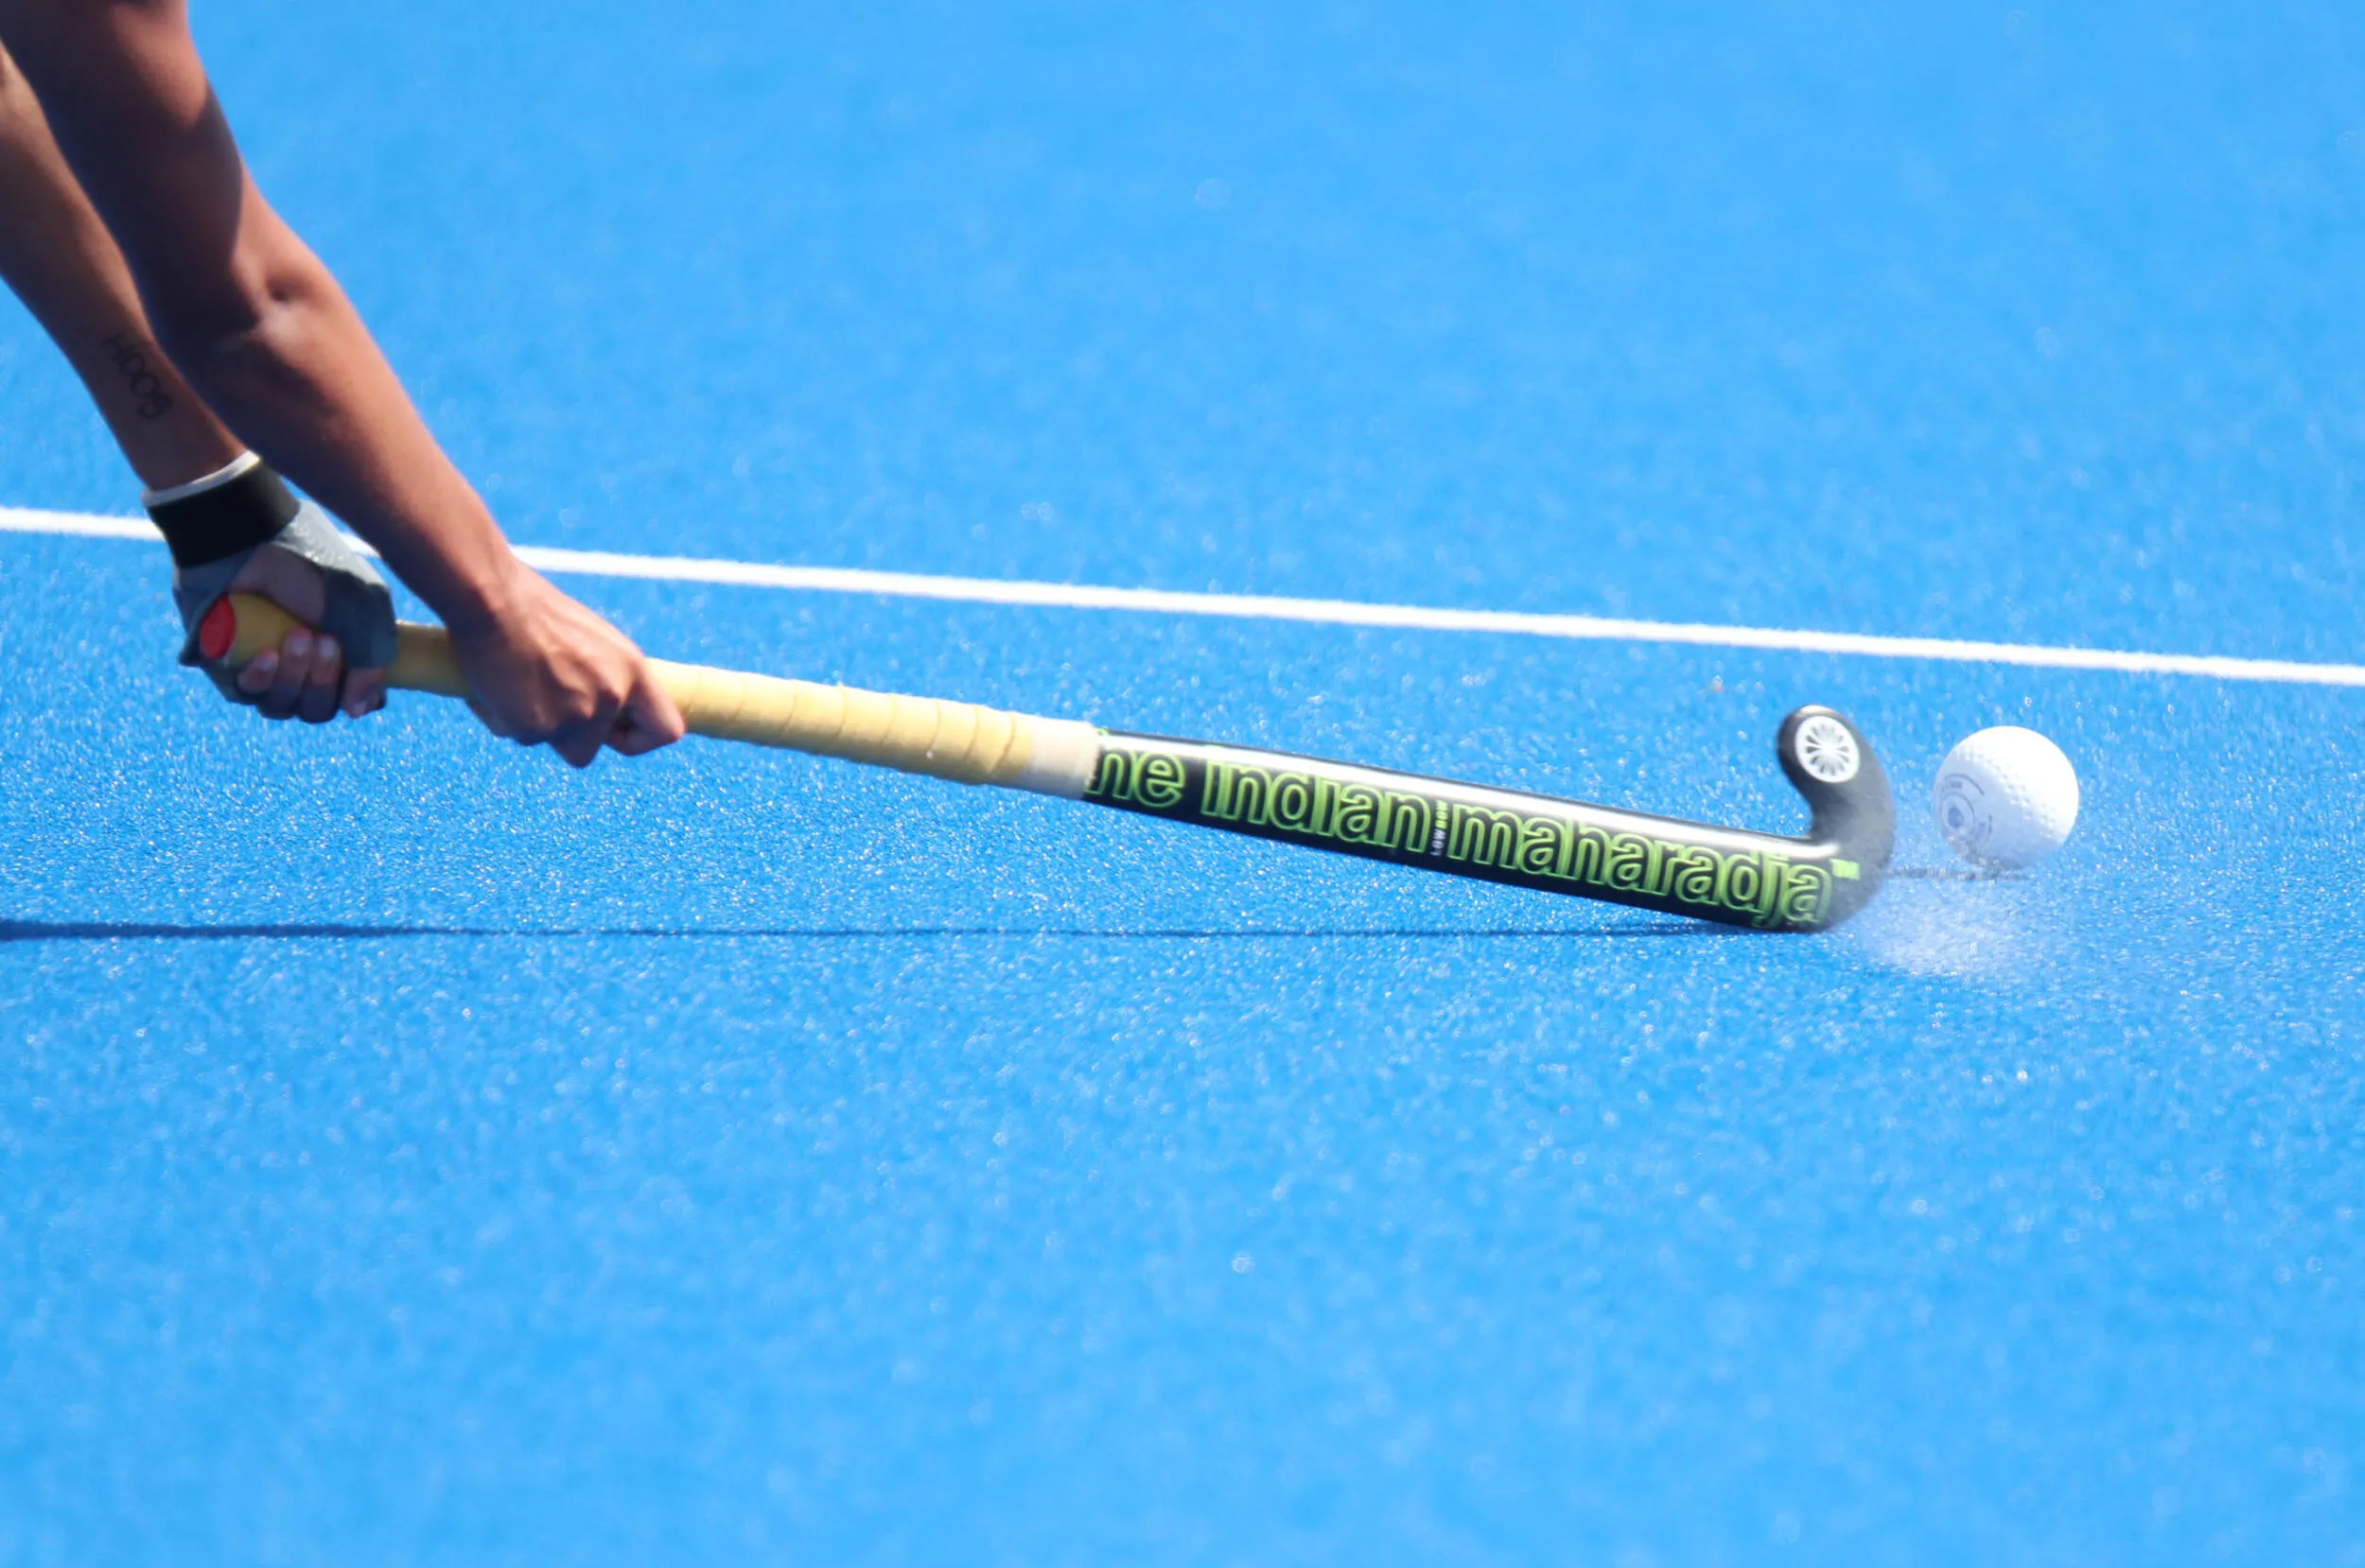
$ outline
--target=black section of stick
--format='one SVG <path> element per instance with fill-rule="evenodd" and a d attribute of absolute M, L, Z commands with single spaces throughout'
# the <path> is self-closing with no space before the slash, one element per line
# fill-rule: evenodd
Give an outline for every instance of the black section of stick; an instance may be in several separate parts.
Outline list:
<path fill-rule="evenodd" d="M 1776 740 L 1783 771 L 1810 806 L 1811 830 L 1799 838 L 1702 824 L 1536 794 L 1300 756 L 1109 731 L 1086 801 L 1138 813 L 1369 859 L 1765 931 L 1819 931 L 1840 924 L 1871 898 L 1886 870 L 1895 826 L 1885 774 L 1861 731 L 1831 709 L 1810 706 L 1788 716 Z"/>

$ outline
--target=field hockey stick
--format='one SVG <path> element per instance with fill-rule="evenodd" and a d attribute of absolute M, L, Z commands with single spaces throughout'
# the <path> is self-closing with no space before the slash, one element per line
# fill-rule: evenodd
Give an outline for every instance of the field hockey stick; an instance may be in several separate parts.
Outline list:
<path fill-rule="evenodd" d="M 1886 869 L 1895 830 L 1890 789 L 1871 746 L 1850 722 L 1827 707 L 1804 706 L 1787 716 L 1776 740 L 1779 763 L 1811 810 L 1810 831 L 1798 838 L 1703 824 L 1519 792 L 1285 753 L 1115 731 L 939 699 L 897 695 L 655 660 L 650 666 L 695 734 L 822 755 L 967 783 L 1014 788 L 1301 846 L 1764 931 L 1821 931 L 1841 923 L 1873 897 Z M 219 600 L 200 629 L 206 657 L 236 670 L 298 624 L 272 601 L 235 594 Z M 440 627 L 404 623 L 389 686 L 464 699 L 470 692 L 447 636 Z"/>

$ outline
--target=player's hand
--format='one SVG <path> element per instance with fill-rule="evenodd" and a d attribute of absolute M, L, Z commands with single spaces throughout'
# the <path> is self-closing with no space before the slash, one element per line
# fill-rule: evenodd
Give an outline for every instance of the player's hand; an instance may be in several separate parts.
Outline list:
<path fill-rule="evenodd" d="M 272 719 L 325 723 L 341 709 L 357 718 L 384 706 L 385 667 L 395 655 L 397 641 L 391 595 L 382 578 L 315 504 L 297 500 L 269 468 L 248 454 L 216 474 L 168 493 L 150 492 L 143 500 L 176 555 L 172 592 L 185 631 L 181 662 L 202 669 L 224 695 Z M 201 628 L 224 594 L 243 593 L 270 600 L 302 623 L 276 650 L 265 651 L 234 675 L 202 656 Z"/>
<path fill-rule="evenodd" d="M 627 756 L 640 756 L 682 738 L 685 721 L 668 693 L 657 683 L 640 650 L 605 620 L 520 564 L 499 606 L 476 621 L 447 621 L 455 650 L 474 692 L 469 704 L 491 731 L 525 745 L 548 744 L 575 768 L 587 767 L 604 745 Z"/>
<path fill-rule="evenodd" d="M 384 669 L 344 669 L 343 651 L 333 635 L 311 629 L 323 619 L 325 591 L 321 570 L 311 563 L 266 545 L 250 557 L 232 581 L 229 591 L 269 598 L 305 624 L 290 631 L 277 650 L 263 650 L 235 677 L 236 689 L 251 698 L 259 712 L 272 719 L 298 718 L 311 723 L 324 723 L 341 710 L 356 720 L 385 706 L 386 680 Z"/>

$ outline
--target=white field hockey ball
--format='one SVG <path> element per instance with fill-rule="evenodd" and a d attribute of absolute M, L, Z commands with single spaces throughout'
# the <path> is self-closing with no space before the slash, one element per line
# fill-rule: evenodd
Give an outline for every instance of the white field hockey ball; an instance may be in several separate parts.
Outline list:
<path fill-rule="evenodd" d="M 2017 726 L 1997 726 L 1975 733 L 1953 747 L 1939 769 L 1934 802 L 1939 829 L 1951 847 L 1972 863 L 1991 869 L 2023 870 L 2046 859 L 2068 839 L 2078 814 L 2080 794 L 2077 777 L 2068 758 L 2052 740 L 2033 730 Z"/>

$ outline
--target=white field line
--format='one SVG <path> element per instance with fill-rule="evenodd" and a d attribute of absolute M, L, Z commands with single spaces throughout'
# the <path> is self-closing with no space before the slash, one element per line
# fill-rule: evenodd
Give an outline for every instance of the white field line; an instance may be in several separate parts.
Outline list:
<path fill-rule="evenodd" d="M 1450 609 L 1329 600 L 1151 590 L 632 554 L 525 546 L 517 553 L 537 569 L 556 573 L 1060 609 L 1198 616 L 1396 629 L 1671 644 L 2339 687 L 2365 687 L 2365 666 L 1616 618 L 1587 616 Z M 158 542 L 154 529 L 145 520 L 0 507 L 0 531 Z"/>

